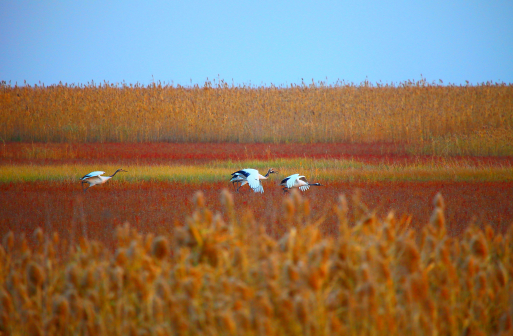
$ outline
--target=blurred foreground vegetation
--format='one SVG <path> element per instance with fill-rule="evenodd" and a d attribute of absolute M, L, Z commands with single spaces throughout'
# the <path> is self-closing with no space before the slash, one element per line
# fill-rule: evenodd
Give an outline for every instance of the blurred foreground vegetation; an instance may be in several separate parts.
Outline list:
<path fill-rule="evenodd" d="M 170 236 L 141 235 L 128 225 L 116 227 L 112 250 L 87 238 L 87 229 L 77 243 L 38 229 L 29 236 L 7 233 L 0 246 L 0 332 L 9 335 L 67 335 L 88 334 L 131 335 L 391 335 L 512 335 L 513 229 L 499 235 L 489 225 L 482 229 L 472 225 L 459 237 L 449 237 L 445 225 L 444 201 L 440 194 L 435 197 L 433 215 L 420 232 L 412 229 L 411 217 L 396 218 L 391 212 L 386 218 L 377 218 L 355 195 L 350 214 L 345 196 L 341 196 L 334 206 L 338 219 L 338 234 L 324 237 L 310 216 L 309 201 L 295 191 L 283 201 L 283 213 L 289 227 L 281 237 L 274 238 L 265 233 L 265 223 L 259 223 L 250 212 L 241 217 L 236 216 L 234 200 L 227 190 L 221 192 L 222 213 L 214 213 L 205 206 L 206 201 L 200 191 L 194 196 L 195 210 L 184 223 L 176 223 Z"/>

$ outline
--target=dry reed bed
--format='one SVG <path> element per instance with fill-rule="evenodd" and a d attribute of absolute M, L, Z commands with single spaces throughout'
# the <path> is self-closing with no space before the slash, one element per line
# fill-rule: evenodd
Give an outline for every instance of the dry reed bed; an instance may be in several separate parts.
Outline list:
<path fill-rule="evenodd" d="M 290 142 L 393 142 L 418 144 L 421 152 L 441 154 L 461 154 L 496 155 L 513 154 L 513 86 L 502 83 L 461 86 L 443 86 L 422 81 L 383 85 L 366 82 L 359 85 L 340 83 L 326 86 L 323 82 L 283 87 L 228 86 L 223 80 L 217 83 L 206 82 L 204 86 L 185 87 L 157 84 L 145 86 L 103 84 L 12 87 L 4 83 L 0 87 L 0 136 L 3 141 L 76 142 L 240 142 L 244 143 L 259 142 L 277 143 Z"/>
<path fill-rule="evenodd" d="M 185 223 L 176 224 L 173 237 L 140 235 L 127 224 L 117 228 L 115 251 L 110 251 L 97 242 L 83 239 L 76 245 L 61 241 L 58 235 L 47 236 L 41 229 L 34 231 L 32 248 L 28 238 L 7 233 L 0 248 L 0 330 L 8 334 L 55 335 L 78 334 L 155 335 L 360 335 L 364 334 L 417 335 L 510 335 L 512 330 L 513 229 L 504 235 L 496 234 L 489 226 L 483 230 L 471 225 L 461 237 L 448 238 L 445 226 L 443 198 L 437 194 L 430 223 L 418 234 L 411 230 L 408 216 L 398 219 L 391 214 L 380 220 L 362 204 L 357 202 L 354 218 L 348 215 L 348 204 L 342 195 L 335 207 L 339 221 L 337 237 L 323 237 L 314 223 L 309 222 L 309 202 L 296 193 L 285 199 L 283 206 L 289 229 L 279 240 L 270 238 L 250 214 L 236 219 L 231 193 L 223 191 L 221 201 L 225 207 L 223 213 L 214 213 L 205 207 L 205 200 L 201 192 L 195 195 L 195 210 Z"/>

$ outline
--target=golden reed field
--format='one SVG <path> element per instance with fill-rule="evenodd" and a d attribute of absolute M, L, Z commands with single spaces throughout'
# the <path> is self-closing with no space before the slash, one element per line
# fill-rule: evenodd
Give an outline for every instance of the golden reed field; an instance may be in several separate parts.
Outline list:
<path fill-rule="evenodd" d="M 227 142 L 249 143 L 258 142 L 272 143 L 301 142 L 305 143 L 326 142 L 367 143 L 388 142 L 414 145 L 415 152 L 442 155 L 452 154 L 465 155 L 513 155 L 513 86 L 502 83 L 485 83 L 475 86 L 457 86 L 428 83 L 424 80 L 392 84 L 373 84 L 365 81 L 359 85 L 344 82 L 328 85 L 321 82 L 283 87 L 232 86 L 221 80 L 213 83 L 208 80 L 203 86 L 185 87 L 156 83 L 149 86 L 107 83 L 80 85 L 28 86 L 14 87 L 3 82 L 0 88 L 0 138 L 5 142 Z"/>
<path fill-rule="evenodd" d="M 192 87 L 166 85 L 99 84 L 14 87 L 4 82 L 0 83 L 0 335 L 458 335 L 513 335 L 513 86 L 501 83 L 459 86 L 413 81 L 395 84 L 311 83 L 288 86 L 235 86 L 219 80 Z M 233 171 L 252 167 L 264 174 L 270 166 L 280 171 L 263 183 L 265 194 L 255 194 L 246 185 L 236 194 L 228 181 Z M 285 194 L 278 185 L 282 178 L 297 172 L 324 186 Z M 79 177 L 100 169 L 109 175 L 119 168 L 127 169 L 103 185 L 82 192 Z"/>

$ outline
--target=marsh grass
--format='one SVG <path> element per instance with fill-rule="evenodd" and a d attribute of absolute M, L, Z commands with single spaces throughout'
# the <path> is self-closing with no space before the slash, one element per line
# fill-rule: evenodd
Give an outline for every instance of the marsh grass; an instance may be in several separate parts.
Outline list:
<path fill-rule="evenodd" d="M 9 142 L 182 142 L 297 143 L 332 142 L 363 143 L 383 142 L 407 144 L 411 151 L 442 155 L 464 154 L 481 155 L 513 155 L 511 136 L 513 132 L 513 86 L 502 83 L 484 83 L 477 85 L 458 86 L 429 83 L 423 80 L 391 84 L 363 82 L 359 84 L 340 82 L 331 85 L 321 82 L 300 85 L 259 87 L 245 85 L 234 86 L 222 81 L 206 82 L 203 86 L 185 87 L 155 83 L 148 86 L 104 83 L 100 84 L 13 87 L 4 82 L 0 86 L 0 139 Z"/>
<path fill-rule="evenodd" d="M 464 135 L 452 134 L 432 138 L 430 143 L 423 143 L 417 148 L 407 148 L 407 152 L 418 154 L 427 154 L 436 153 L 443 156 L 454 155 L 462 155 L 503 156 L 512 155 L 513 151 L 513 132 L 502 128 L 494 129 L 489 128 L 480 130 L 473 134 Z"/>
<path fill-rule="evenodd" d="M 129 172 L 117 174 L 113 180 L 125 182 L 150 181 L 161 181 L 195 183 L 229 181 L 232 172 L 245 168 L 256 168 L 264 175 L 269 167 L 279 170 L 279 174 L 271 176 L 271 180 L 280 180 L 292 174 L 299 173 L 306 176 L 309 180 L 365 182 L 386 181 L 513 181 L 513 168 L 510 164 L 501 166 L 462 160 L 443 160 L 405 164 L 395 163 L 388 164 L 384 163 L 372 164 L 359 162 L 355 160 L 315 159 L 303 158 L 305 159 L 280 159 L 265 161 L 260 160 L 238 161 L 215 161 L 207 164 L 197 165 L 138 165 L 122 166 Z M 92 171 L 103 170 L 108 175 L 112 174 L 120 165 L 105 165 L 0 165 L 0 182 L 5 182 L 62 181 L 72 183 L 78 182 L 80 177 Z"/>

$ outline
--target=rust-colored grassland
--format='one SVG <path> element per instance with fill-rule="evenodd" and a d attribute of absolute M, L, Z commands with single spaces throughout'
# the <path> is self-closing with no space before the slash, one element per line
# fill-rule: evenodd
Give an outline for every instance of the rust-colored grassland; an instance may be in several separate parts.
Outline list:
<path fill-rule="evenodd" d="M 101 186 L 96 186 L 84 194 L 79 183 L 54 182 L 49 184 L 42 182 L 0 184 L 0 237 L 11 230 L 17 234 L 23 233 L 30 235 L 38 226 L 48 231 L 55 231 L 68 240 L 76 239 L 84 234 L 109 246 L 112 242 L 112 234 L 117 226 L 129 222 L 138 232 L 172 235 L 174 222 L 183 223 L 194 209 L 192 198 L 196 190 L 200 190 L 204 193 L 207 204 L 212 211 L 221 211 L 222 207 L 219 198 L 220 190 L 233 188 L 228 182 L 206 182 L 198 184 L 159 182 L 120 183 L 113 181 Z M 446 196 L 447 207 L 445 211 L 448 235 L 457 237 L 472 223 L 482 228 L 489 224 L 496 232 L 504 233 L 513 221 L 513 182 L 410 182 L 326 182 L 324 187 L 312 188 L 303 194 L 310 203 L 310 219 L 317 222 L 320 232 L 328 236 L 337 234 L 337 222 L 333 206 L 338 196 L 342 194 L 352 197 L 359 193 L 363 203 L 380 217 L 384 217 L 392 210 L 398 216 L 412 216 L 412 230 L 420 231 L 429 220 L 431 214 L 430 201 L 439 191 Z M 278 178 L 263 183 L 265 190 L 263 195 L 255 194 L 246 186 L 234 195 L 237 218 L 241 217 L 247 212 L 251 212 L 259 225 L 263 226 L 271 237 L 278 238 L 287 230 L 284 220 L 283 202 L 286 196 L 278 185 Z M 354 209 L 350 207 L 350 215 Z"/>

